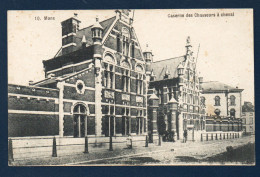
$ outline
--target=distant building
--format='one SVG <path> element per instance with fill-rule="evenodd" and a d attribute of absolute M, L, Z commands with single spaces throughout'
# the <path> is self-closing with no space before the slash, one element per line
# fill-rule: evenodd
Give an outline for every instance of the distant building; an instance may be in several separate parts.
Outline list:
<path fill-rule="evenodd" d="M 243 128 L 243 132 L 246 134 L 255 134 L 255 115 L 254 111 L 255 112 L 253 104 L 250 102 L 244 102 L 244 105 L 242 107 L 242 116 Z"/>
<path fill-rule="evenodd" d="M 242 129 L 241 119 L 242 113 L 242 104 L 241 106 L 242 98 L 242 93 L 243 89 L 239 89 L 238 87 L 233 87 L 222 83 L 217 81 L 210 81 L 208 82 L 203 82 L 201 85 L 202 89 L 201 96 L 201 102 L 202 106 L 205 110 L 207 116 L 206 127 L 206 131 L 241 131 Z"/>

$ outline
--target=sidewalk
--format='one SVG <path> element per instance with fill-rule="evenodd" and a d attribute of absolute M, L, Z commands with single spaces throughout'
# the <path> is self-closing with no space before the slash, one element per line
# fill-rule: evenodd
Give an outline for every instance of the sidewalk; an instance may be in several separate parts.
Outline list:
<path fill-rule="evenodd" d="M 197 142 L 187 141 L 187 143 L 183 143 L 180 141 L 174 142 L 162 142 L 160 147 L 158 144 L 150 143 L 148 148 L 143 145 L 136 146 L 134 145 L 132 149 L 127 149 L 125 145 L 125 147 L 114 147 L 114 151 L 109 151 L 108 149 L 94 152 L 89 151 L 88 155 L 83 153 L 63 156 L 59 156 L 59 152 L 57 151 L 58 157 L 52 157 L 40 158 L 21 160 L 16 160 L 10 165 L 15 166 L 40 166 L 44 165 L 48 166 L 53 165 L 69 165 L 67 166 L 78 165 L 83 164 L 87 161 L 96 161 L 104 159 L 108 161 L 111 160 L 108 158 L 116 158 L 125 157 L 133 155 L 138 155 L 149 153 L 154 156 L 160 156 L 161 153 L 165 152 L 173 156 L 177 156 L 176 151 L 180 155 L 188 154 L 193 155 L 199 153 L 201 148 L 210 145 L 214 146 L 214 144 L 222 144 L 225 152 L 226 145 L 235 145 L 245 141 L 249 141 L 250 137 L 242 137 L 244 138 L 237 139 L 209 141 Z M 220 153 L 220 151 L 213 152 L 207 152 L 206 155 L 212 155 L 216 153 Z M 204 152 L 208 151 L 212 148 L 203 149 Z M 188 151 L 184 149 L 190 149 Z M 175 153 L 169 153 L 173 151 Z M 96 165 L 93 162 L 92 165 Z M 162 158 L 158 157 L 160 160 Z M 202 147 L 200 148 L 200 144 Z M 183 148 L 183 152 L 182 151 Z"/>
<path fill-rule="evenodd" d="M 58 156 L 59 157 L 50 157 L 40 158 L 21 160 L 16 160 L 9 165 L 16 166 L 28 166 L 57 165 L 61 165 L 83 161 L 93 160 L 107 158 L 118 157 L 116 156 L 132 155 L 142 153 L 147 153 L 160 150 L 170 150 L 170 148 L 174 148 L 177 145 L 183 144 L 180 142 L 174 142 L 176 143 L 168 142 L 162 142 L 162 146 L 158 146 L 158 144 L 151 143 L 150 142 L 148 147 L 142 146 L 135 146 L 134 145 L 132 149 L 127 149 L 126 147 L 118 148 L 120 147 L 115 147 L 113 151 L 106 150 L 102 150 L 97 152 L 91 152 L 90 150 L 88 154 L 84 154 L 83 152 L 79 154 L 67 155 L 63 156 L 59 156 L 59 152 L 57 152 Z"/>

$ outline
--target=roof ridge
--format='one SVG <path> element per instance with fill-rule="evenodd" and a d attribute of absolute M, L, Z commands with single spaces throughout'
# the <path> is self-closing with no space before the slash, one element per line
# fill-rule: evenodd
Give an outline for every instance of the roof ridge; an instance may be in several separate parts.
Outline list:
<path fill-rule="evenodd" d="M 172 58 L 170 58 L 157 61 L 155 61 L 152 63 L 160 62 L 168 60 L 176 59 L 182 57 L 186 56 L 184 55 L 181 56 Z"/>

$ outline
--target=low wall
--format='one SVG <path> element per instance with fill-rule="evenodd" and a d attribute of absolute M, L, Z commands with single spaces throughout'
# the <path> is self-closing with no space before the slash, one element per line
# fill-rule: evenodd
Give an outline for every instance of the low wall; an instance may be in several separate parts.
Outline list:
<path fill-rule="evenodd" d="M 242 132 L 236 132 L 232 131 L 234 132 L 209 132 L 201 133 L 200 140 L 201 141 L 208 141 L 217 140 L 232 139 L 238 138 L 242 137 Z"/>
<path fill-rule="evenodd" d="M 53 148 L 53 137 L 41 138 L 36 138 L 11 138 L 12 142 L 13 156 L 14 160 L 21 160 L 23 159 L 34 158 L 51 157 Z M 61 156 L 73 154 L 83 153 L 85 149 L 85 138 L 61 137 L 56 137 L 56 141 L 57 155 Z M 88 137 L 88 147 L 89 153 L 99 151 L 105 151 L 109 150 L 109 137 Z M 122 148 L 122 149 L 127 147 L 126 143 L 128 137 L 112 137 L 113 149 L 118 149 Z M 139 136 L 132 136 L 133 148 L 140 146 L 145 146 L 145 141 L 146 137 L 144 134 Z M 154 143 L 158 143 L 158 138 L 157 135 L 154 139 Z"/>

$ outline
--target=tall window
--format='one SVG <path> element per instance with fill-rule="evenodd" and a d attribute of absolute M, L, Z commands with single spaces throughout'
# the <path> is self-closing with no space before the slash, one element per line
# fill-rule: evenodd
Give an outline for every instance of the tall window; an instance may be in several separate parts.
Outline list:
<path fill-rule="evenodd" d="M 129 46 L 130 37 L 129 32 L 126 28 L 124 28 L 122 29 L 123 43 L 123 47 L 122 45 L 123 51 L 122 50 L 123 54 L 123 55 L 128 56 Z"/>
<path fill-rule="evenodd" d="M 105 71 L 104 69 L 103 85 L 105 87 L 111 89 L 116 88 L 114 87 L 115 85 L 114 81 L 115 79 L 114 70 L 114 66 L 106 63 L 104 63 L 104 67 Z"/>
<path fill-rule="evenodd" d="M 117 35 L 117 52 L 121 52 L 120 47 L 121 49 L 121 44 L 120 37 L 121 36 Z"/>
<path fill-rule="evenodd" d="M 235 102 L 236 98 L 234 95 L 231 95 L 230 98 L 230 104 L 231 106 L 235 106 Z"/>
<path fill-rule="evenodd" d="M 215 96 L 215 106 L 220 106 L 220 97 L 219 96 Z"/>
<path fill-rule="evenodd" d="M 130 71 L 128 70 L 122 70 L 122 79 L 123 91 L 126 92 L 130 92 Z"/>
<path fill-rule="evenodd" d="M 136 57 L 134 57 L 135 53 L 135 42 L 132 42 L 131 49 L 131 57 L 134 58 Z"/>
<path fill-rule="evenodd" d="M 205 97 L 202 96 L 201 99 L 201 105 L 204 106 L 205 106 Z"/>
<path fill-rule="evenodd" d="M 142 74 L 138 74 L 136 78 L 136 93 L 139 94 L 143 94 L 143 85 Z"/>

